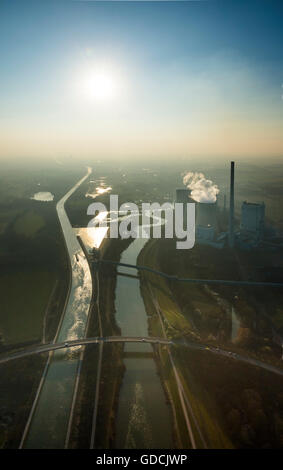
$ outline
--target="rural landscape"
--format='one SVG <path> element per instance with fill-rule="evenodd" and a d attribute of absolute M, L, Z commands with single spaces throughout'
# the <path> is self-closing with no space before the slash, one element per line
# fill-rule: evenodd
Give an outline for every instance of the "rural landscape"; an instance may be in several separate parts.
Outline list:
<path fill-rule="evenodd" d="M 104 344 L 99 383 L 99 396 L 96 425 L 102 432 L 98 432 L 94 446 L 100 448 L 123 446 L 146 446 L 149 438 L 156 447 L 187 447 L 191 445 L 170 362 L 171 353 L 178 368 L 184 389 L 193 411 L 197 447 L 280 447 L 282 440 L 282 346 L 274 340 L 274 330 L 282 338 L 282 289 L 266 287 L 187 285 L 163 279 L 153 273 L 129 271 L 110 265 L 99 269 L 90 261 L 94 288 L 99 290 L 99 299 L 94 295 L 86 337 L 109 337 L 122 335 L 123 328 L 131 334 L 174 339 L 176 345 L 170 354 L 167 346 Z M 69 265 L 55 210 L 56 203 L 67 189 L 84 174 L 75 164 L 68 171 L 50 166 L 16 179 L 13 168 L 7 169 L 1 185 L 4 190 L 1 201 L 1 264 L 6 267 L 1 274 L 1 346 L 2 356 L 51 342 L 59 325 L 68 289 Z M 177 250 L 174 239 L 115 239 L 102 241 L 102 259 L 120 262 L 136 243 L 132 256 L 133 264 L 148 266 L 179 278 L 243 279 L 264 280 L 262 268 L 266 262 L 271 270 L 271 254 L 275 268 L 273 281 L 282 282 L 282 248 L 260 248 L 248 251 L 214 247 L 196 243 L 192 250 Z M 108 206 L 111 190 L 123 200 L 150 201 L 154 198 L 161 203 L 174 199 L 174 191 L 180 184 L 182 171 L 169 166 L 161 172 L 156 168 L 131 168 L 122 180 L 124 169 L 114 173 L 107 165 L 97 164 L 100 170 L 84 182 L 70 198 L 65 207 L 75 232 L 79 226 L 87 232 L 89 196 L 99 187 L 111 189 L 95 198 Z M 1 438 L 3 447 L 18 447 L 45 366 L 47 355 L 43 353 L 1 364 L 1 389 L 7 392 L 1 396 Z M 70 448 L 88 448 L 91 438 L 99 353 L 98 344 L 84 346 L 84 359 L 81 370 L 69 441 Z M 277 165 L 268 168 L 269 180 L 265 167 L 244 165 L 244 173 L 239 163 L 235 178 L 242 192 L 236 192 L 236 226 L 240 217 L 240 202 L 243 198 L 256 199 L 267 190 L 267 185 L 278 188 L 278 193 L 266 203 L 266 218 L 279 232 L 283 229 L 280 217 L 280 176 Z M 229 189 L 225 184 L 229 177 L 229 164 L 209 170 L 213 180 L 218 183 L 222 194 Z M 159 412 L 152 398 L 152 393 L 163 396 L 163 415 L 167 417 L 168 433 L 159 433 Z M 42 190 L 50 189 L 55 199 L 49 202 L 32 200 L 39 183 Z M 225 225 L 224 207 L 219 195 L 217 218 Z M 257 173 L 258 193 L 249 184 L 249 174 Z M 134 422 L 137 413 L 143 417 L 138 424 Z M 4 209 L 8 206 L 16 208 L 12 212 Z M 151 395 L 150 402 L 146 402 L 146 393 Z M 143 389 L 140 395 L 137 387 L 139 383 Z M 133 402 L 133 410 L 127 406 Z"/>
<path fill-rule="evenodd" d="M 126 468 L 128 451 L 133 465 L 141 454 L 167 467 L 156 455 L 187 457 L 192 450 L 283 449 L 283 118 L 282 3 L 276 0 L 149 1 L 5 0 L 0 2 L 0 361 L 0 449 L 95 449 L 95 454 Z M 112 461 L 116 451 L 122 460 Z"/>

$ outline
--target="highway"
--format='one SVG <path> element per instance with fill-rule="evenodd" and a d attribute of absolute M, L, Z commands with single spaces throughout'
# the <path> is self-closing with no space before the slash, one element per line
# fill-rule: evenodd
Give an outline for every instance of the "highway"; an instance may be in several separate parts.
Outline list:
<path fill-rule="evenodd" d="M 134 337 L 110 336 L 108 337 L 95 337 L 85 338 L 73 340 L 67 342 L 53 343 L 47 343 L 43 345 L 40 345 L 10 354 L 0 358 L 0 364 L 6 363 L 12 360 L 18 359 L 32 355 L 45 353 L 62 349 L 69 349 L 75 347 L 82 346 L 90 344 L 111 343 L 141 343 L 160 344 L 169 345 L 174 343 L 169 340 L 163 338 L 155 337 Z"/>
<path fill-rule="evenodd" d="M 76 350 L 57 347 L 62 343 L 76 340 L 85 336 L 87 322 L 92 295 L 92 278 L 88 262 L 73 230 L 65 210 L 65 204 L 68 199 L 89 176 L 92 171 L 89 167 L 86 175 L 77 182 L 57 203 L 56 208 L 68 254 L 71 271 L 69 290 L 65 306 L 52 347 L 48 345 L 43 345 L 38 347 L 46 347 L 49 354 L 45 369 L 39 385 L 33 405 L 21 439 L 20 448 L 63 448 L 65 441 L 76 382 L 80 361 Z"/>
<path fill-rule="evenodd" d="M 78 339 L 66 342 L 45 344 L 36 346 L 7 355 L 3 355 L 0 358 L 0 364 L 6 363 L 21 358 L 37 354 L 47 353 L 61 349 L 69 349 L 75 347 L 84 346 L 90 344 L 113 343 L 140 343 L 159 344 L 169 346 L 173 346 L 186 347 L 192 349 L 210 352 L 219 355 L 224 356 L 230 359 L 238 360 L 249 364 L 283 376 L 283 369 L 271 365 L 260 360 L 217 347 L 197 342 L 190 341 L 186 339 L 177 339 L 169 340 L 164 337 L 133 337 L 112 336 L 108 337 L 94 337 Z M 159 307 L 155 304 L 158 310 L 159 312 Z"/>
<path fill-rule="evenodd" d="M 235 352 L 205 344 L 190 341 L 185 339 L 174 340 L 174 344 L 185 347 L 189 347 L 189 348 L 198 350 L 205 351 L 218 355 L 223 356 L 232 360 L 237 360 L 253 366 L 258 367 L 272 373 L 283 376 L 283 367 L 282 369 L 257 359 L 250 356 L 245 356 L 241 354 Z"/>

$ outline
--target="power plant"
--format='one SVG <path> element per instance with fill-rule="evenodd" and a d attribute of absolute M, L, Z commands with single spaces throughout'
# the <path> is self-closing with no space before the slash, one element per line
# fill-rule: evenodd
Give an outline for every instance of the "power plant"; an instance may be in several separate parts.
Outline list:
<path fill-rule="evenodd" d="M 240 223 L 238 222 L 236 228 L 235 211 L 235 162 L 231 160 L 230 171 L 230 201 L 227 231 L 219 232 L 219 219 L 221 216 L 217 202 L 197 202 L 192 197 L 192 190 L 187 188 L 176 189 L 176 202 L 186 203 L 191 202 L 195 203 L 196 231 L 196 242 L 200 244 L 207 244 L 219 248 L 223 248 L 227 243 L 230 248 L 237 247 L 241 249 L 250 249 L 258 247 L 262 242 L 265 246 L 272 245 L 265 223 L 265 204 L 243 201 L 241 208 Z M 224 195 L 224 206 L 223 215 L 226 216 L 226 195 Z M 227 225 L 227 218 L 222 224 L 222 231 Z M 269 226 L 269 231 L 274 238 L 274 229 Z"/>

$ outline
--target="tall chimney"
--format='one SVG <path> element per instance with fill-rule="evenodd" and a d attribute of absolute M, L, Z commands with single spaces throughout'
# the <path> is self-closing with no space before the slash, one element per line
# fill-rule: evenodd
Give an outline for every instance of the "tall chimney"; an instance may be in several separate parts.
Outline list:
<path fill-rule="evenodd" d="M 234 161 L 231 162 L 230 184 L 230 202 L 229 221 L 229 245 L 232 249 L 234 246 Z"/>

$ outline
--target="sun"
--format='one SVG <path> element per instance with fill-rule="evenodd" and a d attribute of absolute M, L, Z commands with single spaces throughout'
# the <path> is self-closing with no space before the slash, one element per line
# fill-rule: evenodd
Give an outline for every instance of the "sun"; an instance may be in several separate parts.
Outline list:
<path fill-rule="evenodd" d="M 112 101 L 118 97 L 120 92 L 121 87 L 119 78 L 114 70 L 108 70 L 104 68 L 99 68 L 99 67 L 89 71 L 83 78 L 82 85 L 85 96 L 89 99 L 99 101 Z"/>
<path fill-rule="evenodd" d="M 117 63 L 112 63 L 109 59 L 101 62 L 99 61 L 86 64 L 77 64 L 76 69 L 73 70 L 72 77 L 70 81 L 70 94 L 77 104 L 84 106 L 88 109 L 93 109 L 94 105 L 102 110 L 104 109 L 118 109 L 118 107 L 126 105 L 128 101 L 129 91 L 129 82 L 126 71 L 125 66 Z"/>

